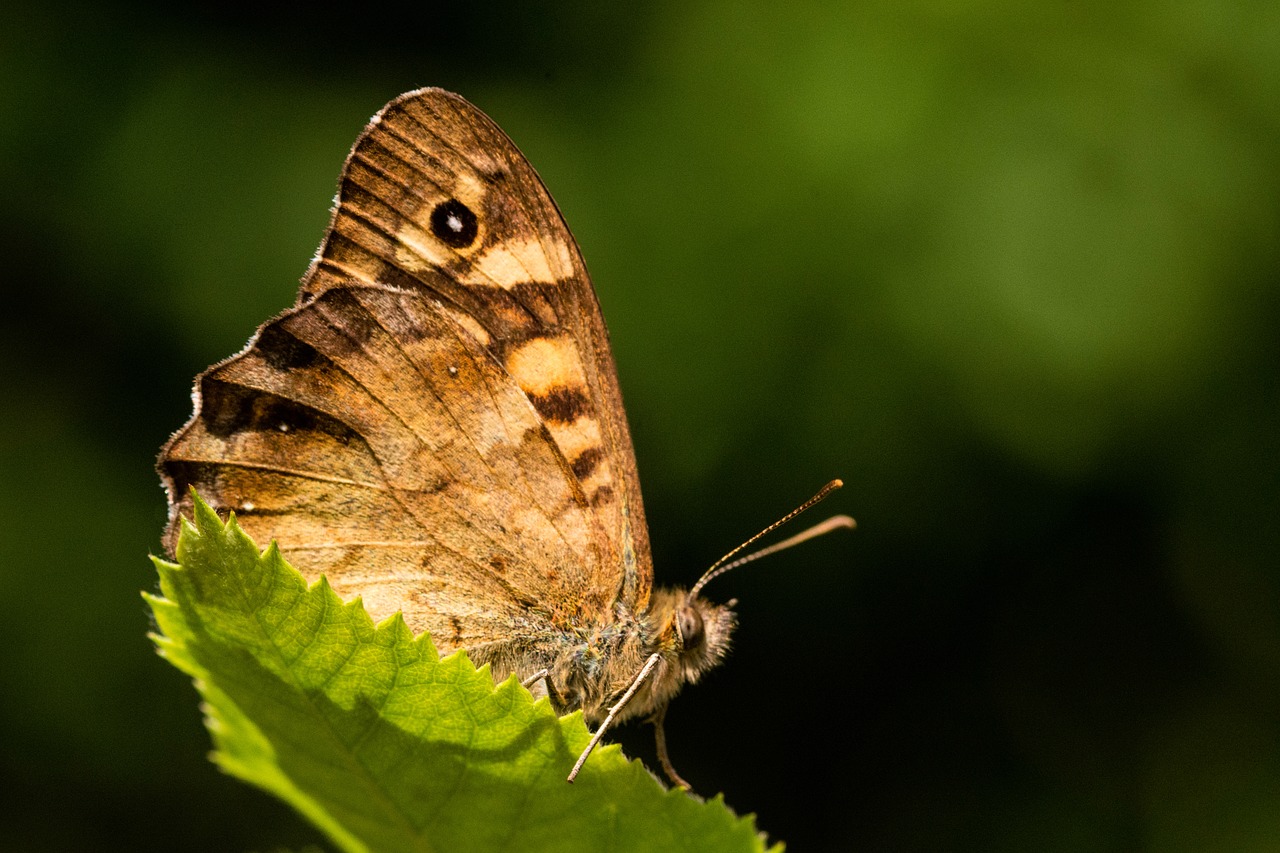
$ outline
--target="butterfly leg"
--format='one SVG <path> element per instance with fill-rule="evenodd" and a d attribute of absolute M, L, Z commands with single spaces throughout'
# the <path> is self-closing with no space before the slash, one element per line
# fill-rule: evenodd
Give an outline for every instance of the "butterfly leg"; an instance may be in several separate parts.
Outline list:
<path fill-rule="evenodd" d="M 690 784 L 681 777 L 675 769 L 670 760 L 666 742 L 664 724 L 667 705 L 663 705 L 649 720 L 654 725 L 657 756 L 663 771 L 674 785 L 685 790 L 691 790 Z"/>
<path fill-rule="evenodd" d="M 566 780 L 572 784 L 586 760 L 611 724 L 617 713 L 625 706 L 661 659 L 662 655 L 655 652 L 649 656 L 645 664 L 619 700 L 609 709 L 608 713 L 577 760 Z"/>
<path fill-rule="evenodd" d="M 539 670 L 520 683 L 522 687 L 529 689 L 540 680 L 546 680 L 546 688 L 550 691 L 549 671 L 546 667 Z"/>
<path fill-rule="evenodd" d="M 554 711 L 558 715 L 565 713 L 566 704 L 562 695 L 557 691 L 551 678 L 549 669 L 543 668 L 521 681 L 521 685 L 530 691 L 534 696 L 535 700 L 545 695 L 549 700 Z M 540 680 L 543 684 L 544 693 L 540 694 L 532 689 Z"/>

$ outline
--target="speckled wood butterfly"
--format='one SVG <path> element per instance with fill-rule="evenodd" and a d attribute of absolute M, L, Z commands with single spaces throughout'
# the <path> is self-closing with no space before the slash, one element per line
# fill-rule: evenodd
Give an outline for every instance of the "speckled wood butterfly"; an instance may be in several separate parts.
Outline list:
<path fill-rule="evenodd" d="M 699 597 L 701 585 L 733 564 L 721 561 L 690 591 L 652 588 L 652 564 L 633 451 L 605 326 L 578 247 L 542 182 L 509 138 L 478 109 L 454 94 L 426 88 L 398 97 L 373 118 L 346 159 L 331 225 L 302 285 L 296 305 L 262 326 L 244 350 L 197 377 L 195 414 L 161 451 L 159 467 L 171 504 L 165 546 L 174 549 L 182 515 L 190 515 L 192 487 L 222 515 L 233 510 L 243 528 L 259 542 L 276 539 L 284 556 L 312 582 L 324 574 L 340 597 L 360 596 L 376 621 L 400 611 L 414 632 L 428 631 L 442 654 L 461 648 L 501 680 L 514 672 L 562 713 L 579 708 L 601 734 L 612 721 L 650 714 L 659 726 L 659 756 L 674 781 L 659 724 L 670 698 L 723 660 L 735 622 L 731 608 Z"/>

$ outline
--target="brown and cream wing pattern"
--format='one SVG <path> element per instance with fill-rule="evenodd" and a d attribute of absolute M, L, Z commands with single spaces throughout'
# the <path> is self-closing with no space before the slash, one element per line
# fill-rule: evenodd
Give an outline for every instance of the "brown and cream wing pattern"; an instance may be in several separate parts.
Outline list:
<path fill-rule="evenodd" d="M 298 306 L 265 325 L 245 351 L 199 377 L 197 413 L 162 451 L 161 468 L 174 505 L 173 538 L 189 484 L 221 508 L 233 509 L 251 535 L 278 538 L 285 553 L 312 577 L 324 572 L 339 592 L 359 592 L 377 616 L 403 609 L 413 628 L 430 630 L 444 647 L 471 646 L 512 632 L 513 624 L 533 616 L 568 625 L 608 609 L 617 597 L 639 609 L 647 602 L 652 571 L 634 459 L 603 319 L 574 241 L 537 174 L 501 130 L 465 100 L 437 89 L 403 95 L 376 116 L 354 147 L 343 172 L 333 223 L 303 284 Z"/>

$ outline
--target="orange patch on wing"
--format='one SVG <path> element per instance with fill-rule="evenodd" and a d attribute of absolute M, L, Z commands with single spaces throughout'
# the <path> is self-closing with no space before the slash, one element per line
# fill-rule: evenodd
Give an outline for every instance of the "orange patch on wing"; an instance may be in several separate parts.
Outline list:
<path fill-rule="evenodd" d="M 535 238 L 513 239 L 492 245 L 471 259 L 473 264 L 462 281 L 467 284 L 479 286 L 495 286 L 507 289 L 519 284 L 532 283 L 555 284 L 563 277 L 553 266 L 555 261 L 547 256 L 545 244 Z"/>
<path fill-rule="evenodd" d="M 527 341 L 508 354 L 505 363 L 507 371 L 528 395 L 546 395 L 563 388 L 582 389 L 586 387 L 585 375 L 576 349 L 570 341 L 563 337 L 537 337 Z"/>
<path fill-rule="evenodd" d="M 590 449 L 602 449 L 603 445 L 602 435 L 598 422 L 592 417 L 584 415 L 568 425 L 548 424 L 548 430 L 567 459 L 571 462 Z"/>

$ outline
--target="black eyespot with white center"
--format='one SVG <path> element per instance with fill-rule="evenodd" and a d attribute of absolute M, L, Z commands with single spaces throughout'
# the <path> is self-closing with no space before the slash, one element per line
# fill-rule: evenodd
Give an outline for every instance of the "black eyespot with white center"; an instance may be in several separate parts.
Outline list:
<path fill-rule="evenodd" d="M 702 645 L 704 638 L 704 628 L 702 616 L 694 606 L 684 606 L 678 614 L 678 627 L 682 642 L 682 651 L 690 651 Z"/>
<path fill-rule="evenodd" d="M 478 234 L 478 219 L 474 212 L 464 204 L 456 199 L 449 199 L 438 204 L 431 212 L 430 223 L 433 234 L 444 243 L 456 249 L 466 248 L 474 243 Z"/>

